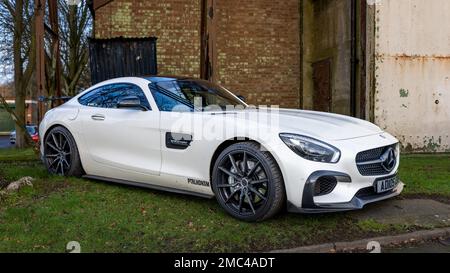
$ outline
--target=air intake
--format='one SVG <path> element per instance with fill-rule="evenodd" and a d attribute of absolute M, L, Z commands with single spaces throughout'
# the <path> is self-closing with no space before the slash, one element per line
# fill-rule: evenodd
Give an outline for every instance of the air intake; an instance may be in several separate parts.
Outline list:
<path fill-rule="evenodd" d="M 329 194 L 334 190 L 338 183 L 336 178 L 331 176 L 323 176 L 316 180 L 314 194 L 316 196 L 321 196 Z"/>

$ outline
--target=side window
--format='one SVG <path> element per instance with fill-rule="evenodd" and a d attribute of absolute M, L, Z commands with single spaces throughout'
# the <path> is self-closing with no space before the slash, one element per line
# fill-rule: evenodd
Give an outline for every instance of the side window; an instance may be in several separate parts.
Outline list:
<path fill-rule="evenodd" d="M 169 81 L 165 82 L 162 82 L 158 83 L 158 87 L 160 87 L 164 89 L 183 99 L 188 99 L 182 91 L 177 81 Z"/>
<path fill-rule="evenodd" d="M 132 96 L 136 96 L 140 99 L 141 105 L 145 106 L 149 109 L 151 109 L 148 101 L 144 93 L 138 86 L 131 84 L 115 84 L 110 86 L 110 90 L 108 92 L 105 96 L 104 101 L 104 107 L 109 108 L 117 108 L 117 105 L 120 100 L 126 97 Z"/>
<path fill-rule="evenodd" d="M 140 99 L 141 105 L 145 106 L 148 110 L 151 110 L 151 107 L 144 93 L 141 89 L 141 88 L 135 85 L 129 85 L 129 88 L 127 92 L 127 96 L 136 96 Z"/>
<path fill-rule="evenodd" d="M 104 86 L 93 90 L 82 96 L 78 99 L 79 103 L 86 106 L 95 107 L 103 107 L 103 100 L 102 96 L 103 94 L 108 92 L 109 88 L 109 86 Z"/>
<path fill-rule="evenodd" d="M 139 98 L 141 102 L 141 104 L 149 109 L 151 109 L 150 105 L 144 93 L 138 86 L 131 84 L 112 84 L 94 90 L 86 94 L 79 98 L 80 104 L 93 107 L 110 108 L 116 108 L 119 101 L 123 98 L 130 96 L 135 96 Z"/>
<path fill-rule="evenodd" d="M 190 102 L 185 100 L 181 98 L 176 94 L 174 94 L 172 90 L 165 90 L 153 84 L 150 84 L 149 87 L 152 93 L 156 103 L 160 111 L 170 112 L 175 111 L 184 112 L 189 111 L 193 111 L 193 107 Z"/>

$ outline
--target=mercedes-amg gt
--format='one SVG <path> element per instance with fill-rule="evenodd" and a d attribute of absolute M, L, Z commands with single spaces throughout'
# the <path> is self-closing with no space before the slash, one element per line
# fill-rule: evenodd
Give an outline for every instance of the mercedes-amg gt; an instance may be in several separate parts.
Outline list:
<path fill-rule="evenodd" d="M 245 221 L 261 221 L 271 217 L 284 208 L 291 212 L 318 213 L 361 209 L 367 204 L 398 196 L 405 186 L 397 178 L 400 157 L 398 140 L 372 123 L 354 118 L 330 113 L 249 106 L 244 100 L 218 85 L 202 80 L 178 77 L 153 77 L 119 78 L 100 83 L 81 93 L 64 104 L 47 112 L 40 126 L 41 156 L 49 172 L 60 175 L 81 177 L 213 198 L 232 216 Z"/>

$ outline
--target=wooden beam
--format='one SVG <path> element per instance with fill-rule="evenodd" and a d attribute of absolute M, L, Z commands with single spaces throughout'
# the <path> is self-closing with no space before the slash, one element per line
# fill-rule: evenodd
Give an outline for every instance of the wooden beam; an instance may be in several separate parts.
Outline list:
<path fill-rule="evenodd" d="M 208 80 L 213 82 L 217 79 L 215 77 L 216 59 L 215 45 L 216 39 L 216 28 L 215 21 L 216 21 L 214 13 L 215 13 L 215 4 L 214 0 L 201 0 L 201 54 L 200 77 L 203 79 Z"/>
<path fill-rule="evenodd" d="M 49 6 L 49 17 L 50 25 L 52 32 L 56 35 L 52 35 L 51 39 L 52 47 L 54 51 L 52 57 L 56 60 L 55 75 L 55 96 L 59 98 L 62 96 L 61 83 L 61 72 L 60 49 L 59 32 L 58 9 L 58 4 L 56 0 L 49 0 L 48 4 Z"/>
<path fill-rule="evenodd" d="M 113 1 L 114 0 L 93 0 L 93 7 L 94 11 L 109 3 Z"/>
<path fill-rule="evenodd" d="M 35 18 L 36 52 L 36 73 L 37 95 L 38 97 L 45 96 L 46 92 L 45 81 L 46 83 L 45 74 L 45 65 L 44 32 L 45 32 L 44 25 L 44 16 L 45 12 L 46 0 L 35 0 Z M 45 111 L 43 103 L 39 103 L 38 108 L 38 122 L 41 121 L 45 113 Z"/>

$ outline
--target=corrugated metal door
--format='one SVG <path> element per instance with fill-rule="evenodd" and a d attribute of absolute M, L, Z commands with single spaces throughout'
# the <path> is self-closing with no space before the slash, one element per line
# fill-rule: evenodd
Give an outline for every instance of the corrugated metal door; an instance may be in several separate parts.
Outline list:
<path fill-rule="evenodd" d="M 90 58 L 91 80 L 93 84 L 106 80 L 119 77 L 136 76 L 153 75 L 157 75 L 156 38 L 153 37 L 149 38 L 134 38 L 130 39 L 126 38 L 102 39 L 90 39 L 89 44 Z"/>

